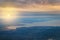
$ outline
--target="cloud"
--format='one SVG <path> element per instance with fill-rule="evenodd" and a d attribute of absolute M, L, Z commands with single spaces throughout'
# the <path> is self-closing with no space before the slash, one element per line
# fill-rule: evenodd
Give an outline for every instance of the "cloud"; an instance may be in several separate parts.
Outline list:
<path fill-rule="evenodd" d="M 19 27 L 26 27 L 39 26 L 60 26 L 60 19 L 58 18 L 51 18 L 47 17 L 49 18 L 45 17 L 37 18 L 38 17 L 34 17 L 30 18 L 32 17 L 28 18 L 30 17 L 26 18 L 19 19 L 9 25 L 7 23 L 7 26 L 14 26 L 18 28 Z"/>
<path fill-rule="evenodd" d="M 20 11 L 60 11 L 60 0 L 0 0 L 0 7 L 11 6 L 16 8 Z"/>
<path fill-rule="evenodd" d="M 30 23 L 32 24 L 26 24 L 25 26 L 29 27 L 36 26 L 60 26 L 60 20 L 52 20 L 52 21 L 40 22 Z"/>
<path fill-rule="evenodd" d="M 34 5 L 46 4 L 53 4 L 60 3 L 60 0 L 0 0 L 0 4 L 2 1 L 2 3 L 7 2 L 7 3 L 10 2 L 14 4 L 15 5 L 22 5 L 23 6 L 28 5 L 32 5 L 36 4 Z"/>
<path fill-rule="evenodd" d="M 54 26 L 55 27 L 60 26 L 60 20 L 52 20 L 50 21 L 40 22 L 28 23 L 19 23 L 21 24 L 25 24 L 21 26 L 22 25 L 12 26 L 7 26 L 1 28 L 4 30 L 14 30 L 18 28 L 24 27 L 28 27 L 39 26 L 44 26 L 42 27 L 49 26 Z"/>

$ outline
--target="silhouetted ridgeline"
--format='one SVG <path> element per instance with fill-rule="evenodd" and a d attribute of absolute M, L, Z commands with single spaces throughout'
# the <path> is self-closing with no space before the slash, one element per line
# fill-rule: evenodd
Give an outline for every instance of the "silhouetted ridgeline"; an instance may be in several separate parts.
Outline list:
<path fill-rule="evenodd" d="M 60 40 L 60 27 L 58 25 L 57 27 L 47 26 L 44 27 L 40 26 L 42 27 L 38 26 L 39 27 L 35 26 L 33 27 L 26 27 L 18 28 L 15 30 L 10 30 L 0 31 L 0 40 L 48 40 L 49 39 Z"/>

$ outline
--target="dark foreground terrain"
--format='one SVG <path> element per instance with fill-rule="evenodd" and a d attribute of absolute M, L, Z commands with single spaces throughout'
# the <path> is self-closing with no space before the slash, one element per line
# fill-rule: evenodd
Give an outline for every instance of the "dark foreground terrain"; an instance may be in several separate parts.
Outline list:
<path fill-rule="evenodd" d="M 33 26 L 35 27 L 26 27 L 18 28 L 15 30 L 3 30 L 5 31 L 1 30 L 0 31 L 0 40 L 60 40 L 60 27 L 58 25 L 57 27 L 47 26 L 44 27 L 40 26 L 36 27 L 38 26 Z"/>

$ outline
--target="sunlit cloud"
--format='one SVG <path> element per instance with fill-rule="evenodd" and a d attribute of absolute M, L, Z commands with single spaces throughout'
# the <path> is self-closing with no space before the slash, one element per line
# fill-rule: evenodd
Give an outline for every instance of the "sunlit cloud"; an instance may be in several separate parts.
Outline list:
<path fill-rule="evenodd" d="M 10 7 L 14 7 L 19 11 L 60 11 L 60 0 L 0 0 L 0 7 L 4 7 L 9 6 Z"/>
<path fill-rule="evenodd" d="M 9 26 L 4 28 L 6 29 L 4 30 L 15 30 L 17 28 L 14 26 Z"/>
<path fill-rule="evenodd" d="M 25 8 L 16 8 L 20 11 L 38 11 L 36 12 L 43 11 L 60 11 L 60 6 L 58 5 L 53 6 L 51 5 L 35 5 L 35 7 L 31 6 L 29 6 Z"/>

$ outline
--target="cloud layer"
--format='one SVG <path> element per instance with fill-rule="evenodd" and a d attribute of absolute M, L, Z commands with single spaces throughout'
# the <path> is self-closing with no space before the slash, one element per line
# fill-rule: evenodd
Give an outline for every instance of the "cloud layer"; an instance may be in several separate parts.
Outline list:
<path fill-rule="evenodd" d="M 18 10 L 22 11 L 20 10 L 25 11 L 60 11 L 60 0 L 0 0 L 0 7 L 6 7 L 4 6 L 12 7 L 10 6 L 18 8 Z"/>
<path fill-rule="evenodd" d="M 16 4 L 32 4 L 30 5 L 35 4 L 42 4 L 40 3 L 45 4 L 45 3 L 49 4 L 60 3 L 60 0 L 0 0 L 0 4 L 2 2 L 12 2 Z"/>

